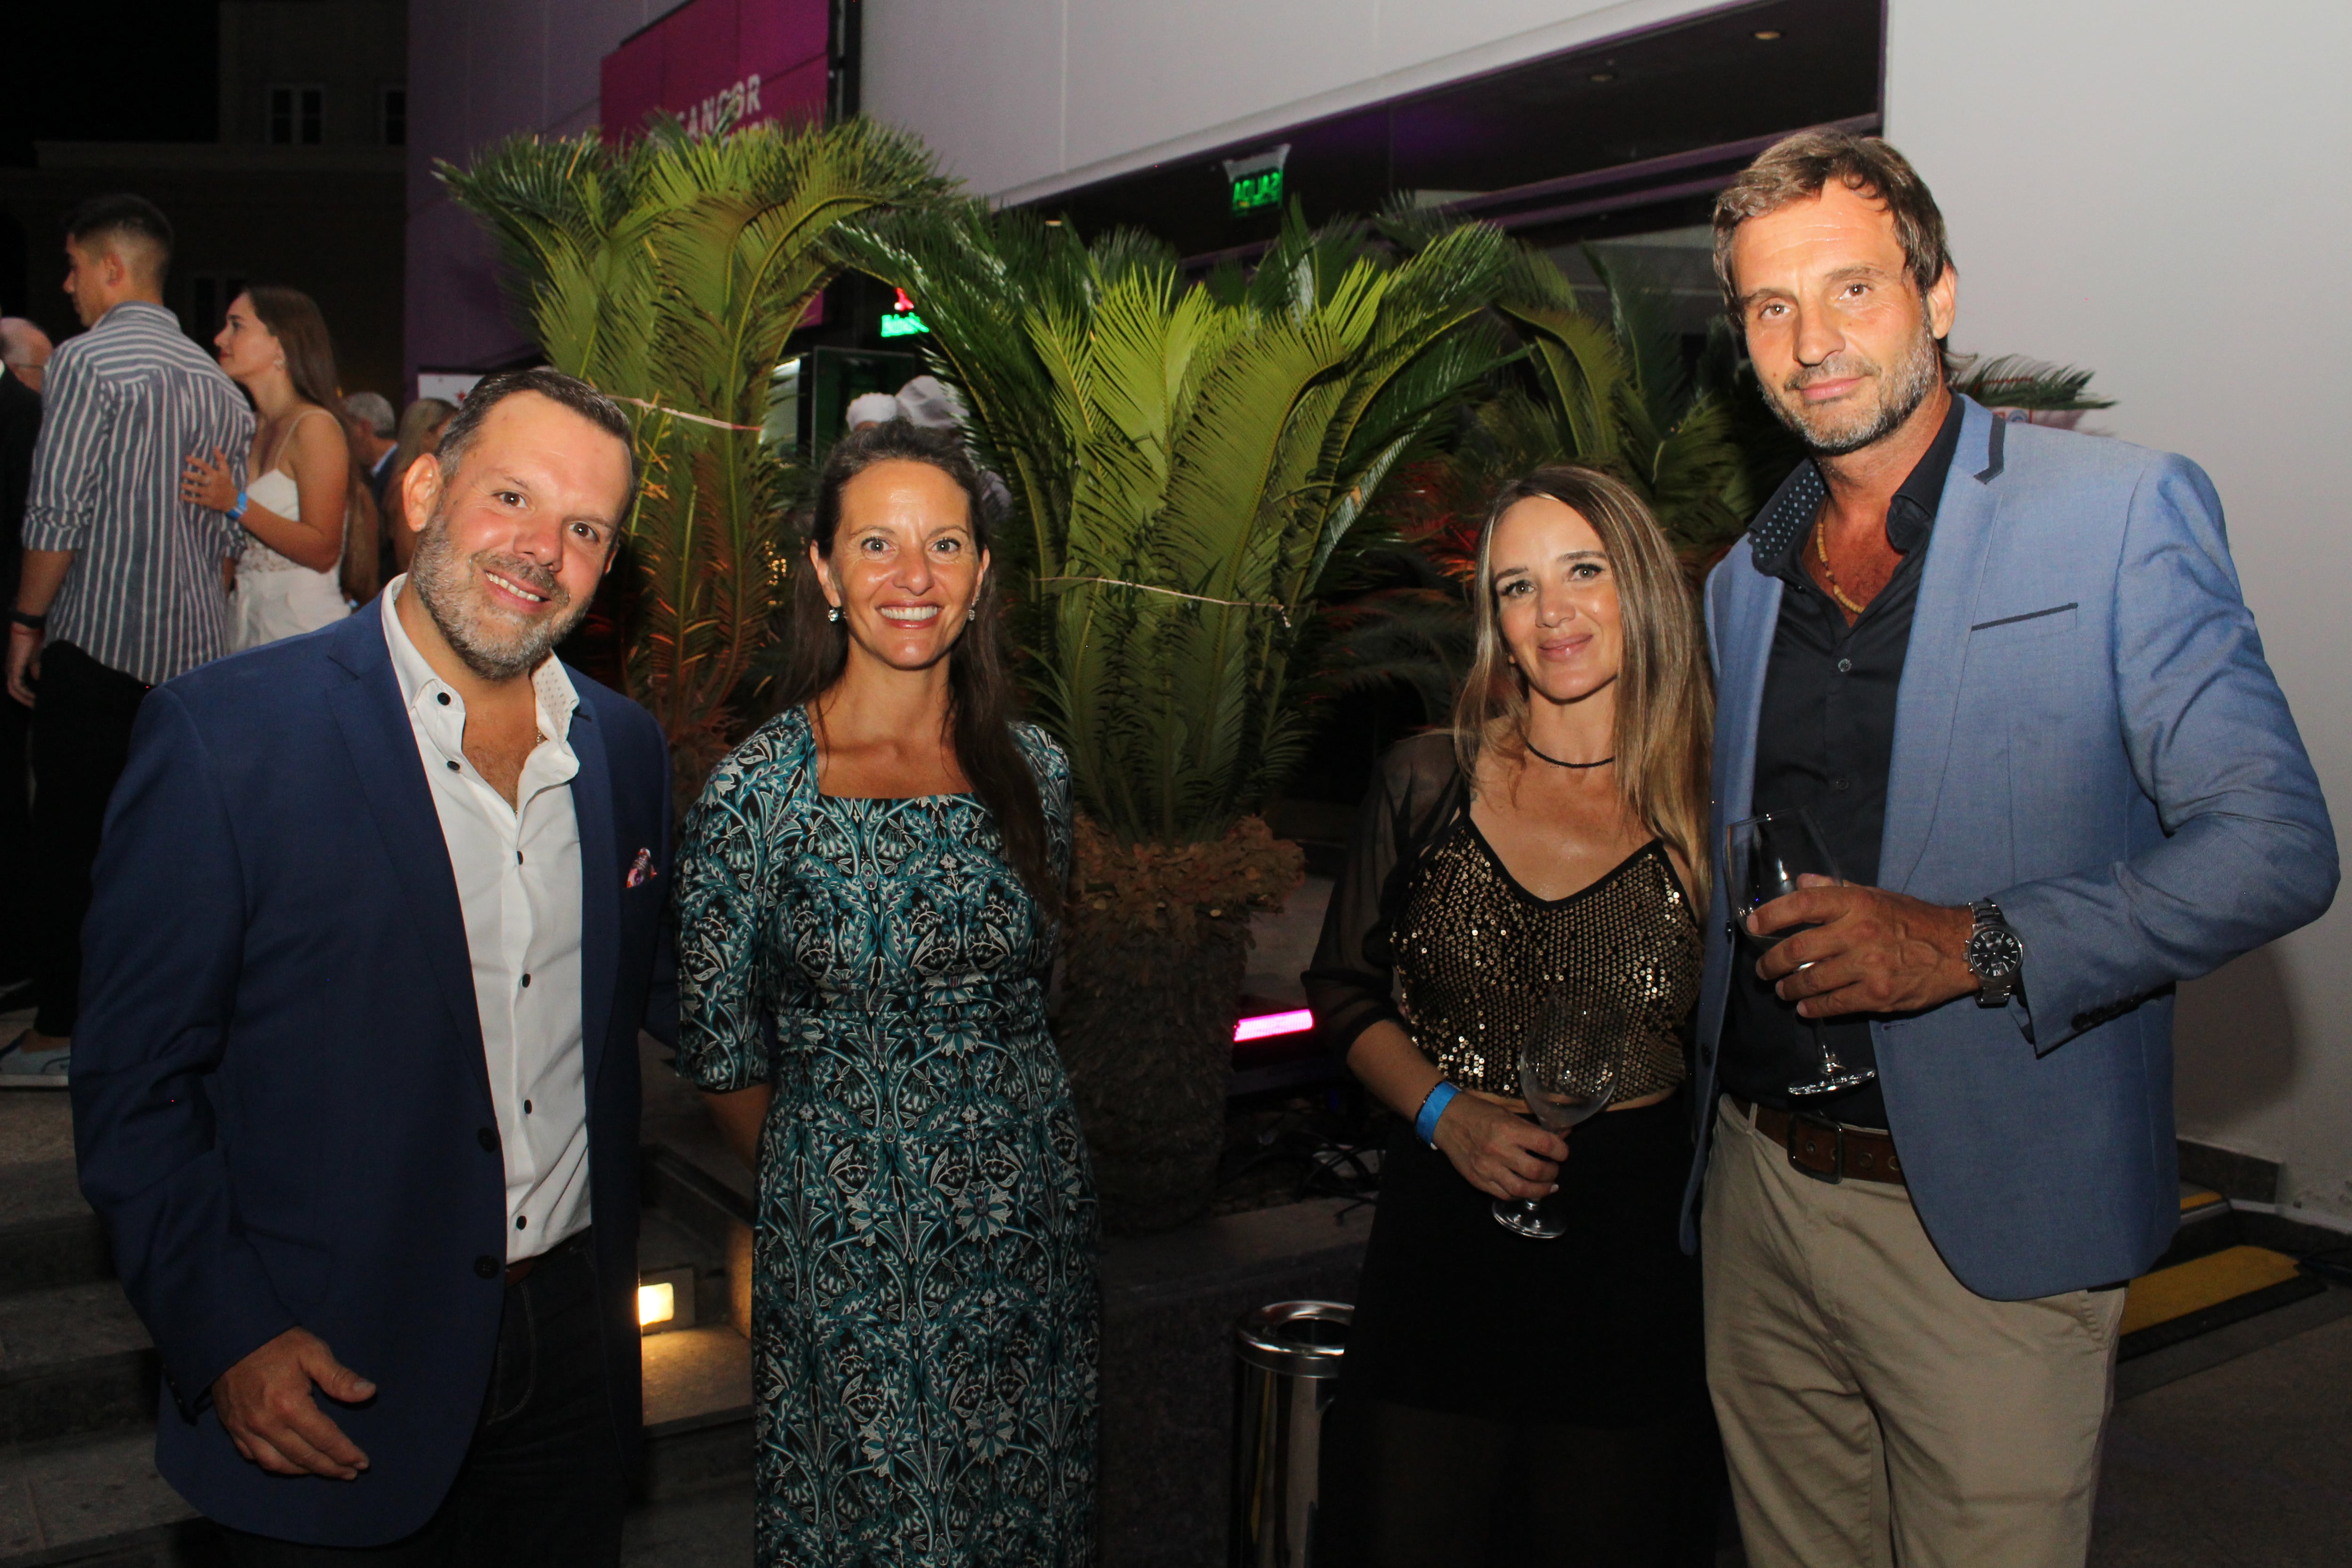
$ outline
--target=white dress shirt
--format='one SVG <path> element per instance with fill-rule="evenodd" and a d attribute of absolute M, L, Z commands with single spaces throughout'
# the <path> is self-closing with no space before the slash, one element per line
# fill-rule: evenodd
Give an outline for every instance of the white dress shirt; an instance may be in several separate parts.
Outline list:
<path fill-rule="evenodd" d="M 591 1224 L 582 987 L 583 877 L 578 824 L 570 784 L 580 769 L 567 733 L 579 698 L 559 661 L 550 656 L 532 677 L 541 740 L 525 762 L 512 806 L 464 756 L 464 699 L 435 673 L 401 626 L 396 608 L 408 578 L 403 574 L 383 590 L 383 623 L 401 694 L 433 796 L 460 900 L 488 1079 L 502 1147 L 508 1207 L 507 1259 L 510 1264 L 542 1253 Z"/>

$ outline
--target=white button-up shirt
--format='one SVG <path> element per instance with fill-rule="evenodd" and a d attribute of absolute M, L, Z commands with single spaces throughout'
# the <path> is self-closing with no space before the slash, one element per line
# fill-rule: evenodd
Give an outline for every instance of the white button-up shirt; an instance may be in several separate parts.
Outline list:
<path fill-rule="evenodd" d="M 579 696 L 557 659 L 549 657 L 532 676 L 540 740 L 524 764 L 513 806 L 481 775 L 463 752 L 466 708 L 462 696 L 440 679 L 410 640 L 395 611 L 405 575 L 384 588 L 382 618 L 401 694 L 433 796 L 460 900 L 488 1079 L 503 1153 L 508 1210 L 507 1258 L 510 1264 L 543 1252 L 591 1224 L 582 990 L 583 877 L 578 824 L 570 784 L 580 769 L 567 735 Z"/>

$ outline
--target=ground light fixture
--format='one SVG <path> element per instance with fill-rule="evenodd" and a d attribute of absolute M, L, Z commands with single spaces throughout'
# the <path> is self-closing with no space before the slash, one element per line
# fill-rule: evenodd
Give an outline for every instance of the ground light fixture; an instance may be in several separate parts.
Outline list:
<path fill-rule="evenodd" d="M 641 1333 L 648 1334 L 693 1326 L 695 1320 L 695 1285 L 692 1268 L 684 1267 L 642 1273 L 637 1291 L 637 1315 Z"/>
<path fill-rule="evenodd" d="M 1784 37 L 1780 29 L 1765 28 L 1755 30 L 1751 35 L 1754 39 L 1766 42 L 1776 41 Z"/>

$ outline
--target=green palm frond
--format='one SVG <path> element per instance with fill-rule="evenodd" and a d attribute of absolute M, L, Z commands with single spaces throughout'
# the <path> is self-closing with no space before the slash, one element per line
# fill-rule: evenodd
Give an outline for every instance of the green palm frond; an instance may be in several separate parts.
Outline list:
<path fill-rule="evenodd" d="M 1983 360 L 1961 360 L 1955 367 L 1954 389 L 1990 407 L 2011 408 L 2030 412 L 2063 412 L 2096 410 L 2114 406 L 2114 400 L 2090 395 L 2086 389 L 2095 373 L 2071 366 L 2058 366 L 2021 355 L 2008 354 Z"/>
<path fill-rule="evenodd" d="M 936 369 L 966 396 L 979 445 L 1015 489 L 1041 603 L 1022 626 L 1043 714 L 1066 745 L 1084 809 L 1120 839 L 1183 843 L 1216 837 L 1281 780 L 1307 737 L 1301 712 L 1324 586 L 1351 557 L 1380 489 L 1501 356 L 1499 340 L 1481 318 L 1510 259 L 1509 243 L 1493 230 L 1462 227 L 1419 254 L 1398 257 L 1376 246 L 1360 224 L 1310 230 L 1295 209 L 1255 271 L 1185 286 L 1166 247 L 1129 233 L 1082 244 L 1066 228 L 971 206 L 850 225 L 833 242 L 837 254 L 911 295 L 932 331 Z"/>
<path fill-rule="evenodd" d="M 761 125 L 716 137 L 689 137 L 672 121 L 625 147 L 610 147 L 593 133 L 572 140 L 513 139 L 488 150 L 467 170 L 442 163 L 437 172 L 458 203 L 483 219 L 499 240 L 518 310 L 553 364 L 634 404 L 643 488 L 628 536 L 639 614 L 625 662 L 627 686 L 662 721 L 689 775 L 725 744 L 726 705 L 781 609 L 790 550 L 782 502 L 791 480 L 779 454 L 756 434 L 767 413 L 768 382 L 788 338 L 840 265 L 825 243 L 840 224 L 893 207 L 940 203 L 950 191 L 917 140 L 872 122 L 855 121 L 824 129 Z"/>

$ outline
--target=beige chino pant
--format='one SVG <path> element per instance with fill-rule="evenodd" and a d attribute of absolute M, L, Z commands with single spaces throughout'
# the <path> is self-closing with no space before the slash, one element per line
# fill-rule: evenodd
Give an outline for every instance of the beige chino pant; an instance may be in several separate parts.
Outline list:
<path fill-rule="evenodd" d="M 1720 1103 L 1701 1220 L 1707 1365 L 1748 1563 L 1756 1568 L 2075 1568 L 2084 1563 L 2125 1292 L 2118 1288 L 2006 1303 L 1978 1297 L 1955 1279 L 1928 1239 L 1903 1187 L 1871 1182 L 1826 1183 L 1804 1173 L 1726 1100 Z"/>

